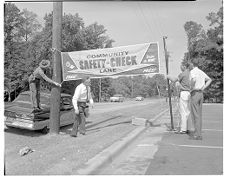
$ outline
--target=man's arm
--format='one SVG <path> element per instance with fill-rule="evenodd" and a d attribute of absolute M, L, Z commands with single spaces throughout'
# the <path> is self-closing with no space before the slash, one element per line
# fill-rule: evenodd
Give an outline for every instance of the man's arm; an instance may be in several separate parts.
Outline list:
<path fill-rule="evenodd" d="M 166 75 L 166 78 L 173 82 L 179 81 L 179 79 L 177 77 L 169 75 Z"/>
<path fill-rule="evenodd" d="M 44 74 L 43 70 L 39 70 L 39 73 L 42 78 L 46 81 L 57 86 L 61 87 L 62 86 L 58 83 L 54 81 L 49 78 Z"/>
<path fill-rule="evenodd" d="M 80 95 L 80 89 L 78 86 L 75 90 L 75 91 L 74 95 L 72 99 L 72 103 L 74 107 L 76 115 L 77 114 L 79 114 L 78 105 L 77 106 L 78 99 Z"/>
<path fill-rule="evenodd" d="M 203 90 L 204 90 L 211 84 L 212 80 L 211 78 L 206 78 L 206 82 L 202 89 Z"/>
<path fill-rule="evenodd" d="M 92 98 L 91 89 L 89 86 L 88 90 L 89 88 L 88 95 L 89 102 L 93 109 L 94 102 Z"/>

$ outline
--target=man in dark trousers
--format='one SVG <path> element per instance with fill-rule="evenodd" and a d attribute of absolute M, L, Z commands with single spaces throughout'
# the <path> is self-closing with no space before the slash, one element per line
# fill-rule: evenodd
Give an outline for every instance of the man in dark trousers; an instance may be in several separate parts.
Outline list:
<path fill-rule="evenodd" d="M 191 87 L 191 116 L 194 123 L 195 130 L 193 135 L 190 138 L 190 139 L 195 140 L 202 140 L 202 113 L 203 95 L 203 91 L 209 86 L 212 81 L 209 76 L 204 73 L 203 71 L 198 68 L 198 63 L 199 63 L 198 59 L 193 59 L 191 62 L 190 69 L 191 69 L 190 73 Z"/>
<path fill-rule="evenodd" d="M 93 100 L 91 95 L 90 88 L 91 82 L 89 77 L 83 77 L 82 79 L 82 83 L 77 86 L 72 100 L 75 112 L 75 119 L 71 133 L 72 138 L 73 137 L 77 137 L 78 127 L 79 127 L 80 134 L 86 135 L 85 134 L 86 130 L 85 127 L 86 117 L 88 117 L 88 113 L 89 108 L 88 103 L 90 103 L 93 107 Z"/>
<path fill-rule="evenodd" d="M 39 67 L 35 69 L 33 73 L 29 76 L 29 86 L 31 93 L 31 98 L 33 110 L 33 112 L 38 112 L 42 110 L 40 104 L 40 80 L 43 79 L 48 82 L 54 85 L 61 87 L 61 84 L 58 83 L 52 80 L 45 75 L 50 65 L 50 61 L 46 60 L 42 60 L 39 65 Z"/>

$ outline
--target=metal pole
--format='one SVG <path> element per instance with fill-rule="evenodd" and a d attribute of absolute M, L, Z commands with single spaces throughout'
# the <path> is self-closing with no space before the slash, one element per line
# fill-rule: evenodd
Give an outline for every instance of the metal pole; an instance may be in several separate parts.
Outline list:
<path fill-rule="evenodd" d="M 101 102 L 101 78 L 99 78 L 99 102 Z"/>
<path fill-rule="evenodd" d="M 171 91 L 169 81 L 169 79 L 167 79 L 168 90 L 169 104 L 170 110 L 171 124 L 171 130 L 175 129 L 174 128 L 173 119 L 172 110 L 171 95 Z M 168 76 L 168 64 L 169 60 L 168 59 L 168 55 L 166 45 L 165 39 L 168 37 L 164 36 L 163 38 L 164 48 L 165 55 L 166 67 L 166 73 Z"/>
<path fill-rule="evenodd" d="M 61 51 L 61 45 L 62 19 L 62 2 L 53 2 L 53 24 L 52 31 L 53 35 L 52 46 L 53 48 L 58 49 L 53 54 L 53 80 L 59 83 L 61 83 L 62 79 L 61 78 L 62 73 L 61 70 L 62 70 L 61 65 L 61 55 L 59 51 Z M 51 99 L 50 118 L 50 133 L 52 133 L 59 134 L 60 122 L 60 102 L 61 90 L 59 87 L 53 86 L 52 90 L 51 91 Z"/>
<path fill-rule="evenodd" d="M 131 77 L 132 83 L 132 99 L 134 96 L 134 85 L 133 76 Z"/>

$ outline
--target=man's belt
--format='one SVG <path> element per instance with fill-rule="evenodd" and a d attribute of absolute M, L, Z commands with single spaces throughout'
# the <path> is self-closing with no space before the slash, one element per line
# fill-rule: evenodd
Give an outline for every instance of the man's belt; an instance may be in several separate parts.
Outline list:
<path fill-rule="evenodd" d="M 87 103 L 82 101 L 78 101 L 77 103 L 79 107 L 80 106 L 83 107 L 87 107 Z"/>
<path fill-rule="evenodd" d="M 203 90 L 192 90 L 191 93 L 198 92 L 203 93 Z"/>

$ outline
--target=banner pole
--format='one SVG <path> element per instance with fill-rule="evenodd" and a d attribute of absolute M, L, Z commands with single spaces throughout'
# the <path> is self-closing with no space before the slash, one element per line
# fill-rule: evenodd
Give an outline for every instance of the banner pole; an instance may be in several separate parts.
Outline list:
<path fill-rule="evenodd" d="M 168 90 L 169 104 L 170 110 L 171 124 L 171 130 L 174 130 L 173 117 L 172 110 L 171 95 L 171 91 L 169 81 L 169 79 L 167 79 Z M 168 66 L 169 59 L 168 61 L 168 53 L 167 51 L 165 39 L 168 37 L 164 36 L 163 35 L 164 50 L 165 54 L 166 68 L 166 73 L 168 76 L 168 70 L 169 72 L 168 68 L 169 64 Z"/>

